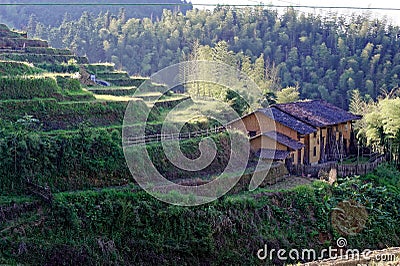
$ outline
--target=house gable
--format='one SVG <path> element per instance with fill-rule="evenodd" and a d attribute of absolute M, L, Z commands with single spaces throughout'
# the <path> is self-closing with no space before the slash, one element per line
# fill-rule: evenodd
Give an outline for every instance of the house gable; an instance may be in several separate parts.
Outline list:
<path fill-rule="evenodd" d="M 301 121 L 295 117 L 282 111 L 276 107 L 273 106 L 269 108 L 259 109 L 258 111 L 269 117 L 278 123 L 279 123 L 297 132 L 302 135 L 304 135 L 312 133 L 317 131 L 317 129 L 312 126 L 305 123 Z"/>
<path fill-rule="evenodd" d="M 247 131 L 245 133 L 252 137 L 259 135 L 262 133 L 272 131 L 276 131 L 286 135 L 294 139 L 297 139 L 298 132 L 295 130 L 283 124 L 278 121 L 274 120 L 273 116 L 270 111 L 266 110 L 261 110 L 262 109 L 256 111 L 241 118 L 241 120 L 236 120 L 229 124 L 230 127 L 240 129 L 242 121 L 245 126 Z"/>

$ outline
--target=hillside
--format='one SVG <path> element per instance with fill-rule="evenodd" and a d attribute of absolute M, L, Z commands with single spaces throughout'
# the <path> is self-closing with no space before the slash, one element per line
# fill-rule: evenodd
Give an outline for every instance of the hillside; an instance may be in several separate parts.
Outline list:
<path fill-rule="evenodd" d="M 25 4 L 28 2 L 21 0 L 5 1 L 16 5 L 2 5 L 0 8 L 0 21 L 6 22 L 11 25 L 17 28 L 25 28 L 29 26 L 28 22 L 32 23 L 37 22 L 52 26 L 59 26 L 65 18 L 76 20 L 85 12 L 89 12 L 97 15 L 100 13 L 106 13 L 107 10 L 117 15 L 121 7 L 125 8 L 125 14 L 127 18 L 138 17 L 138 18 L 149 17 L 157 18 L 161 17 L 163 9 L 186 11 L 191 9 L 191 5 L 185 5 L 181 6 L 173 4 L 182 4 L 181 0 L 154 0 L 150 2 L 159 5 L 139 6 L 133 4 L 144 2 L 137 0 L 99 0 L 95 2 L 87 0 L 82 0 L 78 2 L 82 5 L 66 5 L 65 1 L 57 0 L 52 0 L 50 6 L 49 1 L 41 0 L 36 0 L 33 5 Z M 117 3 L 122 5 L 112 5 Z M 26 5 L 17 5 L 22 3 Z"/>
<path fill-rule="evenodd" d="M 41 6 L 9 7 L 0 17 L 8 16 L 20 24 L 31 11 L 43 16 L 31 20 L 27 33 L 13 30 L 0 23 L 0 265 L 283 265 L 309 262 L 320 263 L 319 258 L 279 258 L 277 250 L 312 249 L 327 258 L 323 250 L 331 248 L 340 250 L 389 249 L 397 254 L 400 241 L 400 100 L 394 89 L 400 81 L 400 53 L 399 28 L 361 16 L 346 19 L 339 17 L 324 18 L 300 14 L 289 8 L 282 16 L 271 10 L 219 7 L 213 11 L 188 10 L 185 14 L 165 9 L 159 18 L 141 18 L 142 8 L 129 19 L 127 8 L 118 14 L 81 12 L 79 7 L 72 7 L 77 20 L 67 16 L 57 25 L 61 8 L 44 12 Z M 248 136 L 240 132 L 226 130 L 222 121 L 229 113 L 222 100 L 240 114 L 265 103 L 264 99 L 255 99 L 249 107 L 237 93 L 216 83 L 196 82 L 185 84 L 188 94 L 167 90 L 166 84 L 151 83 L 149 75 L 166 66 L 192 58 L 218 61 L 237 67 L 253 79 L 263 90 L 264 98 L 280 101 L 300 98 L 323 98 L 344 108 L 365 116 L 354 123 L 358 156 L 340 159 L 335 165 L 366 166 L 360 162 L 378 157 L 389 159 L 364 175 L 338 176 L 340 171 L 318 171 L 319 181 L 300 171 L 301 176 L 290 175 L 284 162 L 272 162 L 271 168 L 261 169 L 266 178 L 256 190 L 249 191 L 250 180 L 259 161 L 253 153 L 247 154 L 234 146 L 249 142 Z M 168 204 L 160 199 L 173 199 L 189 206 L 198 197 L 207 200 L 209 196 L 178 192 L 169 181 L 195 190 L 214 181 L 222 173 L 222 182 L 240 178 L 230 191 L 210 203 L 190 207 Z M 209 146 L 215 147 L 215 155 L 206 166 L 196 171 L 186 165 L 175 164 L 180 153 L 190 162 L 211 154 Z M 138 185 L 139 181 L 155 172 L 165 177 L 161 186 L 155 182 Z M 231 161 L 241 161 L 246 169 L 243 173 L 225 172 Z M 230 74 L 209 68 L 208 72 L 219 74 L 221 83 L 234 80 Z M 323 128 L 331 127 L 334 139 L 343 140 L 338 126 L 323 124 Z M 263 250 L 275 251 L 273 256 L 263 258 L 259 256 Z M 167 73 L 174 82 L 183 77 L 172 71 Z M 244 79 L 236 85 L 253 92 Z M 310 134 L 305 141 L 318 142 L 317 134 Z M 192 70 L 184 67 L 178 69 L 189 76 Z M 381 87 L 388 90 L 384 97 L 379 97 Z M 310 122 L 307 109 L 301 114 Z M 330 139 L 321 134 L 321 143 Z M 221 101 L 208 101 L 213 97 Z M 143 83 L 148 91 L 141 90 Z"/>
<path fill-rule="evenodd" d="M 324 17 L 301 13 L 289 8 L 285 13 L 281 14 L 271 9 L 220 7 L 211 12 L 200 10 L 189 10 L 185 14 L 165 10 L 159 20 L 153 21 L 147 18 L 120 19 L 106 14 L 95 15 L 85 14 L 77 20 L 65 20 L 60 26 L 48 28 L 46 24 L 35 24 L 29 32 L 33 36 L 48 39 L 54 47 L 69 47 L 81 55 L 87 54 L 92 62 L 106 61 L 115 63 L 116 67 L 126 70 L 131 74 L 148 75 L 173 64 L 188 59 L 196 43 L 216 49 L 218 42 L 225 41 L 228 45 L 228 49 L 237 55 L 233 64 L 242 68 L 248 60 L 254 61 L 261 56 L 264 60 L 269 75 L 276 75 L 279 80 L 277 88 L 269 88 L 273 92 L 289 86 L 299 85 L 302 98 L 318 99 L 322 98 L 344 109 L 348 107 L 351 91 L 356 89 L 374 99 L 380 94 L 382 89 L 390 91 L 398 86 L 400 81 L 400 49 L 399 28 L 383 20 L 373 20 L 367 15 L 341 16 L 333 13 Z"/>
<path fill-rule="evenodd" d="M 12 31 L 5 24 L 0 24 L 2 43 L 0 47 L 0 154 L 1 170 L 0 195 L 22 195 L 26 193 L 28 179 L 39 185 L 47 184 L 52 191 L 68 191 L 107 186 L 129 184 L 132 178 L 126 165 L 122 147 L 121 129 L 128 102 L 134 102 L 134 114 L 139 115 L 145 113 L 154 105 L 147 120 L 146 134 L 152 135 L 161 133 L 163 114 L 182 101 L 187 99 L 187 95 L 176 95 L 171 92 L 161 94 L 165 89 L 164 85 L 147 82 L 147 87 L 152 90 L 151 94 L 137 94 L 136 99 L 132 97 L 140 85 L 149 79 L 141 77 L 131 77 L 127 72 L 115 70 L 114 65 L 109 63 L 89 64 L 85 56 L 76 56 L 71 50 L 53 48 L 48 45 L 47 41 L 27 38 L 26 34 Z M 183 128 L 183 132 L 209 128 L 208 122 L 193 121 Z M 154 143 L 152 156 L 156 159 L 160 145 Z M 196 148 L 190 147 L 193 140 L 187 142 L 189 153 L 196 154 Z M 226 159 L 222 159 L 218 167 L 223 167 Z M 180 173 L 179 177 L 189 176 L 189 173 Z M 161 164 L 166 169 L 171 169 L 171 165 Z M 139 127 L 134 120 L 132 128 Z M 216 139 L 225 139 L 223 134 Z"/>
<path fill-rule="evenodd" d="M 134 186 L 119 188 L 60 193 L 54 193 L 52 206 L 40 202 L 35 198 L 0 197 L 0 205 L 3 211 L 0 217 L 0 263 L 11 264 L 23 263 L 56 265 L 65 264 L 87 264 L 194 265 L 283 265 L 297 262 L 290 259 L 281 261 L 276 255 L 260 261 L 256 253 L 267 246 L 268 250 L 305 248 L 316 250 L 317 254 L 321 254 L 321 250 L 328 247 L 337 248 L 336 241 L 341 235 L 333 228 L 330 219 L 330 212 L 342 201 L 354 200 L 365 206 L 369 214 L 366 225 L 361 234 L 346 236 L 348 249 L 381 249 L 399 244 L 400 221 L 398 212 L 400 199 L 400 195 L 362 178 L 340 179 L 336 186 L 330 186 L 321 182 L 315 182 L 310 186 L 302 186 L 286 190 L 273 191 L 265 189 L 233 195 L 229 195 L 209 204 L 191 208 L 169 205 L 155 199 Z M 397 179 L 400 173 L 396 171 Z"/>

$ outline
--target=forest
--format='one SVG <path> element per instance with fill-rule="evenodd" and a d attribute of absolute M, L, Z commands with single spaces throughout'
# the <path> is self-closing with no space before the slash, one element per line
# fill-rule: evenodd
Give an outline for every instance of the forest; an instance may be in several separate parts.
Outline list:
<path fill-rule="evenodd" d="M 48 40 L 53 47 L 66 47 L 80 55 L 87 55 L 92 62 L 114 62 L 117 68 L 123 69 L 132 74 L 148 76 L 166 66 L 186 60 L 192 54 L 196 43 L 213 48 L 221 41 L 226 42 L 227 48 L 233 55 L 233 64 L 242 69 L 248 60 L 254 63 L 257 58 L 262 57 L 266 69 L 276 73 L 277 82 L 268 90 L 275 92 L 290 86 L 298 86 L 301 98 L 322 98 L 342 108 L 348 109 L 352 90 L 358 89 L 362 95 L 374 99 L 384 90 L 390 91 L 398 86 L 400 73 L 399 28 L 384 19 L 372 19 L 368 13 L 347 17 L 335 14 L 323 16 L 302 13 L 290 8 L 282 15 L 272 9 L 254 8 L 237 8 L 221 6 L 212 11 L 193 9 L 185 13 L 164 9 L 160 18 L 151 18 L 129 17 L 129 9 L 121 8 L 118 13 L 106 12 L 96 15 L 91 12 L 84 12 L 80 18 L 75 20 L 65 16 L 61 24 L 57 26 L 49 25 L 32 16 L 26 26 L 29 35 Z"/>
<path fill-rule="evenodd" d="M 40 22 L 53 27 L 58 26 L 62 23 L 63 19 L 75 20 L 79 18 L 85 10 L 94 14 L 98 14 L 107 10 L 113 13 L 118 13 L 118 11 L 124 4 L 128 7 L 126 14 L 129 17 L 135 17 L 139 18 L 150 17 L 156 18 L 161 17 L 163 9 L 178 10 L 184 13 L 192 7 L 189 2 L 177 0 L 152 0 L 150 5 L 143 5 L 144 1 L 136 0 L 100 0 L 94 1 L 86 0 L 76 1 L 72 4 L 68 5 L 65 1 L 59 0 L 54 0 L 50 2 L 45 0 L 37 0 L 30 4 L 22 0 L 15 0 L 11 1 L 1 1 L 5 4 L 1 8 L 0 17 L 0 21 L 4 22 L 17 28 L 25 28 L 30 17 Z M 6 3 L 10 3 L 8 6 Z"/>

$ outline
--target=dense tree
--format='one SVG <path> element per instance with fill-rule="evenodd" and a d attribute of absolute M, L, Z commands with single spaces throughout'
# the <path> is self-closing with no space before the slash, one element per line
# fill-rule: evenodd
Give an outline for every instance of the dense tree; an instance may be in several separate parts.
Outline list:
<path fill-rule="evenodd" d="M 90 12 L 96 15 L 107 10 L 116 14 L 120 11 L 120 7 L 124 4 L 128 4 L 124 7 L 124 12 L 119 14 L 128 17 L 135 17 L 140 18 L 147 17 L 160 18 L 164 9 L 179 10 L 182 12 L 192 9 L 192 6 L 185 1 L 175 0 L 152 0 L 151 3 L 160 5 L 145 6 L 129 5 L 129 4 L 142 3 L 145 1 L 137 0 L 99 0 L 95 1 L 85 0 L 76 1 L 81 4 L 65 5 L 66 1 L 60 0 L 47 1 L 45 0 L 36 0 L 34 4 L 43 4 L 41 5 L 21 5 L 22 3 L 26 4 L 27 2 L 23 0 L 14 0 L 12 1 L 2 1 L 20 5 L 4 5 L 0 7 L 0 21 L 6 22 L 18 28 L 28 26 L 27 28 L 29 31 L 31 23 L 26 23 L 34 18 L 35 23 L 38 22 L 52 26 L 58 26 L 66 16 L 71 20 L 78 20 L 81 15 L 85 12 Z M 122 5 L 114 5 L 117 3 Z"/>
<path fill-rule="evenodd" d="M 381 89 L 391 90 L 400 84 L 400 50 L 399 27 L 362 15 L 354 15 L 346 17 L 335 14 L 325 17 L 301 14 L 291 8 L 280 16 L 276 11 L 260 8 L 245 8 L 219 7 L 212 11 L 194 9 L 184 13 L 165 9 L 159 19 L 141 18 L 131 18 L 127 11 L 113 14 L 109 12 L 99 14 L 85 13 L 77 20 L 70 20 L 67 15 L 60 26 L 50 27 L 32 17 L 29 21 L 29 28 L 34 28 L 33 34 L 40 38 L 49 39 L 53 46 L 70 48 L 82 55 L 86 54 L 92 62 L 110 61 L 132 74 L 149 75 L 167 66 L 185 60 L 193 50 L 193 44 L 196 40 L 202 48 L 198 51 L 204 60 L 216 59 L 230 64 L 234 63 L 246 73 L 248 72 L 265 93 L 300 84 L 300 98 L 322 98 L 343 108 L 349 107 L 351 91 L 357 89 L 363 96 L 368 95 L 375 99 Z M 220 57 L 212 56 L 215 51 Z"/>
<path fill-rule="evenodd" d="M 297 87 L 287 87 L 276 93 L 276 102 L 279 103 L 283 103 L 294 102 L 299 100 L 299 88 Z"/>
<path fill-rule="evenodd" d="M 357 90 L 353 91 L 350 106 L 350 111 L 363 116 L 361 120 L 356 122 L 354 126 L 357 133 L 357 138 L 362 145 L 367 145 L 371 147 L 376 151 L 383 152 L 391 157 L 389 159 L 399 163 L 400 157 L 400 98 L 396 96 L 395 91 L 389 92 L 383 91 L 383 96 L 380 96 L 377 101 L 373 101 L 369 98 L 364 99 Z"/>

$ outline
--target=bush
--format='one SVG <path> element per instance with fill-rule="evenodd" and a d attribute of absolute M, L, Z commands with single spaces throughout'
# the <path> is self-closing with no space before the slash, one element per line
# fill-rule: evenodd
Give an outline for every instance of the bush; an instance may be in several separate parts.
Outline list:
<path fill-rule="evenodd" d="M 126 102 L 100 102 L 94 101 L 90 102 L 79 102 L 67 103 L 69 102 L 60 103 L 53 99 L 33 99 L 35 100 L 19 101 L 0 101 L 0 118 L 1 118 L 7 121 L 15 122 L 26 114 L 32 115 L 41 122 L 44 131 L 63 129 L 76 129 L 83 122 L 96 126 L 122 125 L 122 123 L 126 108 Z M 141 106 L 145 108 L 145 103 L 143 102 Z"/>
<path fill-rule="evenodd" d="M 71 264 L 83 262 L 87 264 L 168 265 L 280 265 L 297 262 L 292 260 L 280 261 L 276 256 L 271 260 L 260 261 L 257 257 L 257 251 L 267 245 L 268 250 L 314 249 L 318 255 L 329 246 L 336 249 L 335 243 L 339 236 L 332 228 L 330 214 L 339 202 L 353 199 L 367 206 L 369 215 L 365 229 L 355 236 L 346 236 L 348 249 L 374 249 L 397 245 L 399 241 L 400 225 L 400 217 L 395 208 L 399 208 L 400 198 L 371 185 L 364 186 L 357 177 L 341 181 L 337 187 L 332 187 L 320 182 L 286 191 L 267 191 L 262 189 L 237 195 L 226 196 L 208 204 L 190 208 L 166 204 L 133 187 L 56 194 L 52 208 L 44 208 L 40 217 L 46 221 L 41 225 L 32 224 L 32 215 L 26 221 L 27 227 L 22 221 L 18 221 L 24 230 L 22 235 L 18 229 L 3 231 L 0 247 L 5 262 L 36 264 L 41 265 L 56 261 L 59 264 Z M 15 222 L 0 222 L 2 228 L 15 228 Z M 26 252 L 19 253 L 21 242 L 29 247 Z"/>
<path fill-rule="evenodd" d="M 390 191 L 400 194 L 400 172 L 393 165 L 387 164 L 383 164 L 379 166 L 378 166 L 373 173 L 369 173 L 361 178 L 369 182 L 373 182 L 375 185 L 385 187 Z"/>
<path fill-rule="evenodd" d="M 5 60 L 24 61 L 36 64 L 40 64 L 45 63 L 49 64 L 62 63 L 67 63 L 69 60 L 74 59 L 79 64 L 83 64 L 88 63 L 88 59 L 85 57 L 69 55 L 52 55 L 44 54 L 24 53 L 7 53 L 3 54 L 0 54 L 0 59 Z"/>
<path fill-rule="evenodd" d="M 0 190 L 4 194 L 17 194 L 23 192 L 25 187 L 24 181 L 27 177 L 40 184 L 48 184 L 53 191 L 81 190 L 96 187 L 102 187 L 125 184 L 133 180 L 126 164 L 123 152 L 121 135 L 118 130 L 94 129 L 82 124 L 78 131 L 55 134 L 42 134 L 35 132 L 28 132 L 22 128 L 4 129 L 0 131 L 0 160 L 1 164 L 0 171 Z M 149 156 L 154 159 L 154 165 L 171 179 L 180 178 L 193 178 L 193 172 L 177 171 L 173 164 L 169 164 L 162 147 L 160 143 L 153 143 L 148 146 Z M 229 159 L 226 133 L 212 137 L 220 149 L 217 156 L 210 167 L 204 170 L 206 174 L 217 171 L 223 171 Z M 190 157 L 198 155 L 198 144 L 201 139 L 191 139 L 182 142 L 182 149 L 185 154 Z"/>
<path fill-rule="evenodd" d="M 45 70 L 49 72 L 64 73 L 74 73 L 79 72 L 79 66 L 75 65 L 68 64 L 62 63 L 61 64 L 57 63 L 52 63 L 54 64 L 48 63 L 40 63 L 42 64 L 37 64 L 37 67 Z"/>
<path fill-rule="evenodd" d="M 13 77 L 0 77 L 0 100 L 17 99 L 47 98 L 52 97 L 56 94 L 59 93 L 57 84 L 55 78 L 35 78 Z"/>
<path fill-rule="evenodd" d="M 81 85 L 79 81 L 79 80 L 71 78 L 59 76 L 56 77 L 57 83 L 61 89 L 65 90 L 74 91 L 80 91 L 81 89 Z"/>
<path fill-rule="evenodd" d="M 0 76 L 8 76 L 27 75 L 31 75 L 41 73 L 43 72 L 43 70 L 33 67 L 33 65 L 29 65 L 29 64 L 24 62 L 8 61 L 0 61 Z"/>
<path fill-rule="evenodd" d="M 73 53 L 68 49 L 60 49 L 45 47 L 28 47 L 24 49 L 26 53 L 42 54 L 53 55 L 73 55 Z"/>

